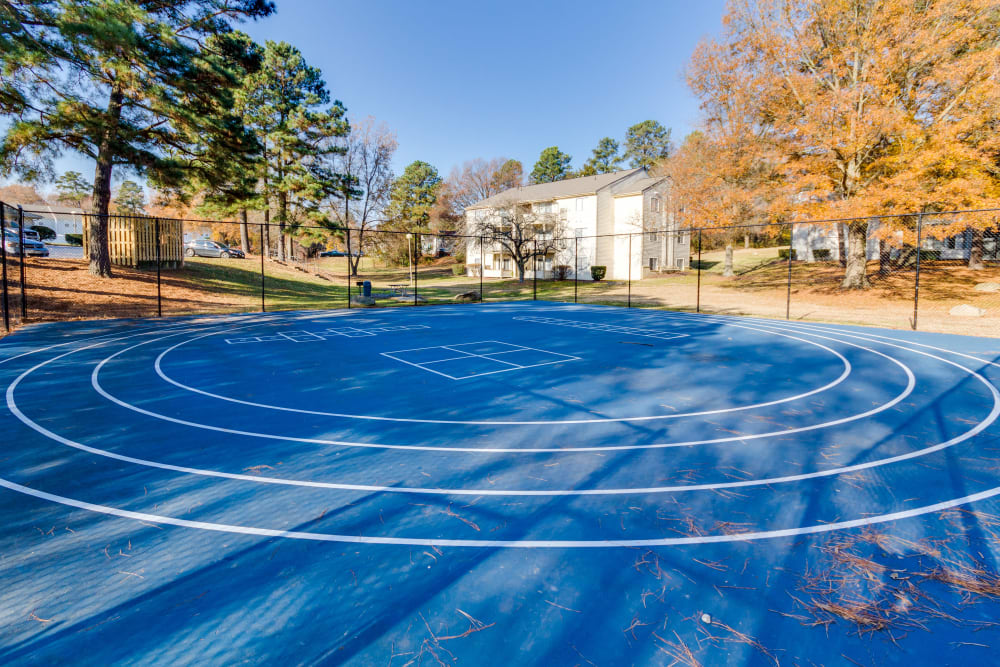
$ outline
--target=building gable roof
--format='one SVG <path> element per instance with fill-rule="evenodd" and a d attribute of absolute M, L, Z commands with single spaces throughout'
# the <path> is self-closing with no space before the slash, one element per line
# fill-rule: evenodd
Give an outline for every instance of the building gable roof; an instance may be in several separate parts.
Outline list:
<path fill-rule="evenodd" d="M 668 179 L 665 177 L 647 177 L 629 183 L 625 185 L 622 190 L 614 193 L 615 197 L 641 194 L 641 193 Z"/>
<path fill-rule="evenodd" d="M 485 199 L 467 208 L 467 210 L 493 207 L 505 203 L 513 201 L 523 202 L 544 201 L 562 198 L 590 195 L 623 179 L 645 170 L 641 167 L 633 169 L 592 176 L 581 177 L 559 181 L 518 187 L 509 189 Z"/>

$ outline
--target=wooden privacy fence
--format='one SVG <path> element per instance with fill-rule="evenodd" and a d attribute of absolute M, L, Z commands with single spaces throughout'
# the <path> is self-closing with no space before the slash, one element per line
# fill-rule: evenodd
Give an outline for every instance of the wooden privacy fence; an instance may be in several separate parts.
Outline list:
<path fill-rule="evenodd" d="M 108 237 L 109 251 L 112 264 L 137 268 L 155 268 L 157 261 L 156 234 L 158 221 L 160 240 L 160 253 L 159 258 L 161 268 L 180 268 L 183 264 L 183 221 L 143 216 L 108 215 Z M 83 235 L 83 245 L 86 250 L 89 246 L 91 224 L 97 225 L 97 216 L 88 214 L 84 216 Z"/>

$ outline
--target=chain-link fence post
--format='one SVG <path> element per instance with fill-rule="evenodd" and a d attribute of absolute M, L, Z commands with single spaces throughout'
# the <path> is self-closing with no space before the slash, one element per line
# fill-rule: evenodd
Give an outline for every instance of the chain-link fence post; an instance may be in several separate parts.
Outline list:
<path fill-rule="evenodd" d="M 632 248 L 633 234 L 630 233 L 628 237 L 628 270 L 627 307 L 631 309 L 631 295 L 632 273 Z"/>
<path fill-rule="evenodd" d="M 420 237 L 414 233 L 413 238 L 413 276 L 414 296 L 413 305 L 418 307 L 418 273 L 420 256 L 417 251 L 418 249 L 417 244 Z"/>
<path fill-rule="evenodd" d="M 261 300 L 261 312 L 266 312 L 265 276 L 265 256 L 268 251 L 268 240 L 266 237 L 266 228 L 265 223 L 260 224 L 261 232 L 260 264 L 261 274 L 260 292 Z M 264 215 L 268 215 L 266 211 Z"/>
<path fill-rule="evenodd" d="M 700 292 L 702 263 L 702 229 L 699 228 L 698 233 L 698 248 L 696 278 L 696 313 L 700 313 Z"/>
<path fill-rule="evenodd" d="M 537 300 L 537 283 L 538 261 L 537 244 L 537 240 L 533 240 L 533 262 L 532 266 L 533 270 L 533 300 Z"/>
<path fill-rule="evenodd" d="M 10 332 L 9 296 L 7 267 L 6 236 L 6 227 L 5 214 L 6 204 L 0 201 L 0 260 L 2 260 L 2 301 L 4 326 L 6 331 Z"/>
<path fill-rule="evenodd" d="M 480 256 L 479 272 L 480 274 L 480 303 L 485 302 L 484 281 L 484 273 L 485 269 L 484 262 L 484 239 L 481 235 L 479 238 Z"/>
<path fill-rule="evenodd" d="M 349 310 L 352 306 L 351 302 L 352 286 L 352 261 L 351 252 L 350 229 L 345 227 L 346 231 L 347 241 L 346 245 L 347 251 L 346 257 L 347 289 L 347 307 Z M 359 296 L 361 293 L 359 290 Z"/>
<path fill-rule="evenodd" d="M 914 295 L 914 305 L 912 323 L 912 329 L 916 330 L 918 326 L 919 285 L 922 248 L 922 223 L 923 213 L 919 213 L 917 219 L 917 236 L 916 249 L 915 272 Z"/>
<path fill-rule="evenodd" d="M 574 244 L 574 303 L 578 303 L 578 264 L 579 254 L 578 250 L 579 240 L 578 236 L 574 238 L 575 243 Z"/>
<path fill-rule="evenodd" d="M 793 239 L 794 227 L 794 223 L 789 224 L 789 243 L 787 267 L 786 303 L 786 320 L 790 320 L 790 300 L 791 292 L 792 270 L 792 262 L 794 251 Z"/>
<path fill-rule="evenodd" d="M 155 251 L 157 276 L 157 313 L 158 317 L 162 317 L 162 302 L 161 279 L 161 250 L 160 223 L 159 218 L 154 218 L 154 232 L 156 247 Z"/>
<path fill-rule="evenodd" d="M 25 284 L 26 280 L 24 242 L 24 220 L 23 209 L 19 204 L 18 208 L 19 226 L 19 254 L 20 276 L 20 306 L 22 322 L 27 321 L 27 313 L 26 290 Z"/>

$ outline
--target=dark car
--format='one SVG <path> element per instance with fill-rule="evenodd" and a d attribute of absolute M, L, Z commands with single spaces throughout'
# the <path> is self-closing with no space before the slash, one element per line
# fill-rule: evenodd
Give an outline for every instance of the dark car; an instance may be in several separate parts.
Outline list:
<path fill-rule="evenodd" d="M 186 256 L 191 257 L 198 256 L 202 257 L 225 258 L 245 258 L 244 252 L 237 248 L 233 248 L 223 243 L 210 240 L 211 239 L 197 239 L 186 243 L 184 252 Z"/>
<path fill-rule="evenodd" d="M 324 252 L 319 253 L 319 257 L 346 257 L 347 255 L 346 251 L 334 250 L 322 251 Z M 357 252 L 352 255 L 355 257 L 359 257 L 365 254 L 362 252 Z"/>

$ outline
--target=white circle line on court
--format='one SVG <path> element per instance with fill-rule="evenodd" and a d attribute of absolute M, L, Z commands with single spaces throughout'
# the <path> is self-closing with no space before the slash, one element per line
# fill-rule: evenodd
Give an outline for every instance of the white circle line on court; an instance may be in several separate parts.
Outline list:
<path fill-rule="evenodd" d="M 275 538 L 282 538 L 328 542 L 386 545 L 488 548 L 594 548 L 675 546 L 752 541 L 823 533 L 890 522 L 945 510 L 994 497 L 1000 493 L 1000 486 L 958 498 L 907 510 L 852 520 L 768 531 L 672 538 L 616 540 L 483 540 L 386 537 L 288 531 L 182 519 L 95 504 L 41 491 L 0 478 L 0 485 L 10 490 L 44 500 L 80 509 L 139 521 L 212 531 Z"/>
<path fill-rule="evenodd" d="M 92 374 L 91 383 L 96 392 L 108 400 L 124 408 L 158 419 L 186 426 L 236 435 L 314 444 L 362 448 L 441 452 L 490 453 L 518 453 L 527 454 L 550 453 L 574 453 L 658 449 L 738 442 L 781 436 L 823 429 L 866 418 L 892 408 L 911 394 L 915 388 L 916 380 L 912 371 L 900 361 L 883 353 L 857 344 L 817 335 L 818 337 L 867 351 L 886 359 L 902 368 L 907 378 L 907 384 L 903 391 L 886 403 L 867 411 L 846 417 L 817 424 L 785 430 L 712 439 L 638 445 L 617 445 L 582 447 L 548 448 L 452 447 L 389 444 L 301 437 L 271 434 L 214 426 L 173 417 L 142 408 L 118 398 L 106 391 L 100 383 L 99 374 L 104 365 L 119 355 L 157 340 L 150 341 L 131 346 L 111 355 L 100 362 Z M 509 426 L 514 422 L 500 422 Z"/>
<path fill-rule="evenodd" d="M 995 404 L 989 416 L 967 432 L 947 441 L 905 454 L 849 466 L 791 476 L 709 484 L 619 489 L 542 490 L 451 489 L 344 484 L 329 482 L 316 482 L 246 475 L 172 465 L 113 453 L 90 447 L 62 437 L 40 426 L 21 412 L 13 398 L 13 391 L 22 378 L 18 378 L 7 390 L 8 406 L 18 419 L 44 436 L 80 450 L 139 465 L 189 474 L 270 484 L 357 491 L 444 495 L 505 496 L 540 496 L 635 495 L 735 488 L 793 482 L 842 474 L 886 465 L 926 455 L 965 441 L 982 431 L 1000 416 L 1000 392 L 982 376 L 961 365 L 924 352 L 913 351 L 954 366 L 976 377 L 991 391 Z M 92 374 L 92 383 L 100 369 L 99 364 Z M 120 353 L 132 348 L 124 348 Z"/>
<path fill-rule="evenodd" d="M 764 531 L 727 535 L 716 535 L 658 539 L 582 541 L 576 540 L 521 540 L 515 541 L 483 540 L 445 540 L 414 538 L 372 537 L 285 531 L 186 520 L 107 507 L 43 492 L 0 478 L 0 486 L 41 499 L 87 510 L 136 520 L 231 533 L 321 541 L 378 544 L 472 547 L 552 548 L 583 548 L 633 546 L 661 546 L 745 541 L 779 537 L 788 537 L 827 532 L 909 518 L 990 498 L 1000 493 L 1000 487 L 923 507 L 855 520 L 771 531 Z M 996 366 L 1000 365 L 968 355 L 930 346 L 924 346 Z M 11 397 L 11 387 L 8 387 L 8 402 Z M 909 349 L 894 344 L 900 349 Z"/>
<path fill-rule="evenodd" d="M 212 333 L 188 339 L 166 349 L 154 360 L 154 370 L 161 379 L 184 390 L 220 400 L 266 409 L 310 415 L 362 420 L 410 423 L 424 423 L 458 425 L 534 425 L 639 422 L 713 415 L 756 409 L 799 400 L 830 390 L 845 381 L 853 371 L 848 359 L 828 346 L 787 334 L 734 324 L 730 326 L 769 333 L 818 347 L 836 356 L 843 365 L 843 371 L 836 379 L 825 385 L 797 395 L 771 401 L 731 408 L 664 415 L 556 420 L 452 420 L 390 417 L 309 410 L 248 401 L 206 391 L 182 383 L 166 375 L 162 369 L 161 362 L 166 355 L 177 348 L 194 341 L 216 334 Z"/>

